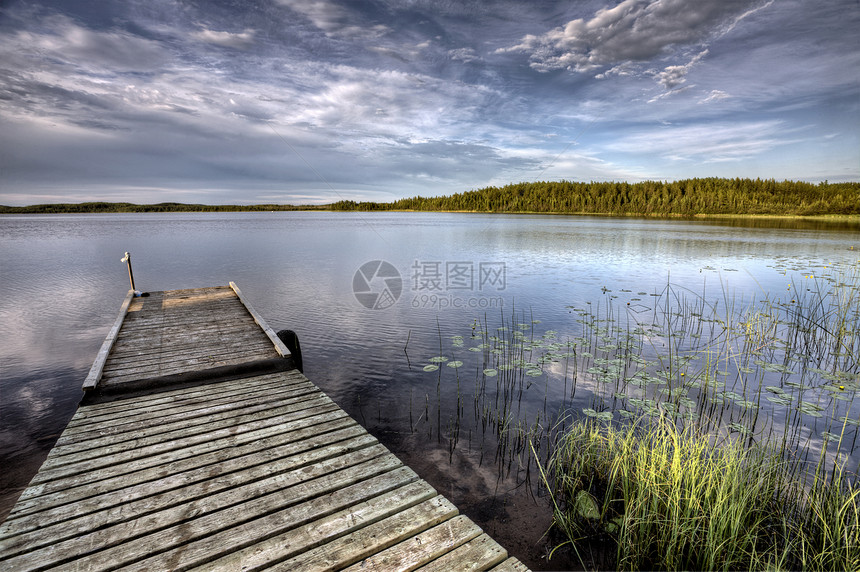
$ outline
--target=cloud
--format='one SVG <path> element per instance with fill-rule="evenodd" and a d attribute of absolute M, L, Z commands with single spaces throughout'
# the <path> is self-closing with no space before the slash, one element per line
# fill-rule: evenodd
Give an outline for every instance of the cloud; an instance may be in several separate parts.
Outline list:
<path fill-rule="evenodd" d="M 745 11 L 737 16 L 725 26 L 719 35 L 724 35 L 730 32 L 744 19 L 763 9 L 767 8 L 773 4 L 774 0 L 767 0 L 766 2 L 756 5 Z"/>
<path fill-rule="evenodd" d="M 466 63 L 480 61 L 481 57 L 476 52 L 473 48 L 460 48 L 447 51 L 449 56 L 453 60 L 458 60 Z"/>
<path fill-rule="evenodd" d="M 314 26 L 323 31 L 326 35 L 353 38 L 375 39 L 388 32 L 389 28 L 384 25 L 361 22 L 359 16 L 343 7 L 328 0 L 277 0 L 278 3 L 292 10 L 301 14 L 310 20 Z"/>
<path fill-rule="evenodd" d="M 71 65 L 82 71 L 109 70 L 113 73 L 136 72 L 150 72 L 158 69 L 171 58 L 171 54 L 159 43 L 121 30 L 97 31 L 82 27 L 67 17 L 56 15 L 48 18 L 40 27 L 46 33 L 34 33 L 27 31 L 19 31 L 14 37 L 4 42 L 4 48 L 10 44 L 20 46 L 22 52 L 36 56 L 43 61 L 51 62 L 55 65 Z"/>
<path fill-rule="evenodd" d="M 178 197 L 215 201 L 254 201 L 256 197 L 306 197 L 332 194 L 314 168 L 341 193 L 436 194 L 536 177 L 620 179 L 699 173 L 703 164 L 720 162 L 730 176 L 765 173 L 783 177 L 784 153 L 803 147 L 780 147 L 802 133 L 810 147 L 843 150 L 829 165 L 849 164 L 856 174 L 857 138 L 822 139 L 855 120 L 859 51 L 844 48 L 857 19 L 838 3 L 812 7 L 803 1 L 606 0 L 553 5 L 524 2 L 502 3 L 415 1 L 278 0 L 246 9 L 235 3 L 109 2 L 110 10 L 97 11 L 87 4 L 45 0 L 38 4 L 12 3 L 0 19 L 0 192 L 26 203 L 22 188 L 60 199 L 66 191 L 80 197 L 150 195 L 166 201 L 172 188 Z M 564 66 L 588 73 L 536 74 Z M 500 46 L 509 57 L 486 56 Z"/>
<path fill-rule="evenodd" d="M 618 141 L 605 145 L 610 150 L 636 154 L 646 153 L 651 156 L 655 156 L 674 161 L 694 161 L 708 163 L 745 160 L 754 158 L 780 146 L 796 143 L 799 139 L 792 135 L 792 129 L 787 128 L 781 120 L 705 123 L 692 125 L 669 126 L 638 131 L 621 136 Z"/>
<path fill-rule="evenodd" d="M 672 89 L 659 94 L 652 98 L 648 100 L 648 103 L 653 103 L 665 98 L 672 97 L 691 90 L 695 86 L 684 86 L 678 88 Z"/>
<path fill-rule="evenodd" d="M 708 54 L 708 50 L 705 49 L 692 58 L 687 64 L 666 67 L 663 71 L 657 74 L 658 82 L 668 90 L 671 90 L 686 82 L 686 76 L 692 68 L 704 57 Z"/>
<path fill-rule="evenodd" d="M 716 90 L 712 90 L 708 96 L 704 98 L 699 100 L 700 104 L 713 102 L 718 101 L 725 99 L 732 98 L 729 94 L 724 91 L 714 89 Z"/>
<path fill-rule="evenodd" d="M 181 28 L 159 27 L 165 37 L 198 40 L 185 43 L 182 57 L 164 60 L 159 70 L 151 73 L 109 71 L 107 63 L 92 61 L 82 70 L 77 59 L 52 51 L 38 73 L 25 71 L 30 45 L 46 46 L 70 27 L 65 19 L 56 29 L 42 28 L 0 39 L 0 49 L 21 59 L 0 81 L 0 110 L 5 118 L 0 146 L 0 169 L 7 178 L 26 180 L 29 191 L 55 201 L 64 192 L 90 193 L 70 181 L 87 179 L 118 188 L 134 182 L 152 196 L 164 197 L 160 189 L 204 186 L 206 191 L 233 186 L 249 197 L 257 189 L 282 192 L 284 188 L 302 188 L 321 183 L 309 164 L 339 189 L 354 185 L 355 179 L 379 185 L 398 180 L 431 181 L 459 191 L 458 177 L 479 183 L 519 160 L 495 159 L 496 144 L 475 143 L 475 133 L 489 131 L 489 125 L 474 130 L 472 120 L 498 94 L 487 88 L 424 74 L 317 61 L 281 59 L 275 73 L 238 74 L 223 66 L 218 73 L 192 63 L 203 54 L 200 41 L 214 40 L 231 45 L 241 44 L 241 35 L 218 33 L 215 27 L 183 33 Z M 104 43 L 115 31 L 84 30 L 90 44 Z M 15 202 L 27 201 L 4 193 Z M 1 74 L 10 61 L 0 63 Z M 246 39 L 254 37 L 247 27 Z M 104 190 L 105 196 L 119 197 Z"/>
<path fill-rule="evenodd" d="M 670 47 L 692 45 L 705 42 L 721 25 L 724 29 L 728 22 L 736 23 L 739 18 L 749 13 L 755 2 L 748 0 L 624 0 L 612 8 L 601 8 L 590 19 L 578 18 L 540 35 L 526 35 L 517 45 L 497 51 L 527 53 L 533 69 L 544 72 L 559 69 L 567 69 L 578 72 L 585 72 L 606 66 L 614 66 L 623 62 L 643 62 L 665 54 Z"/>
<path fill-rule="evenodd" d="M 205 28 L 192 34 L 193 37 L 201 41 L 225 47 L 241 49 L 247 49 L 253 44 L 255 31 L 251 29 L 245 29 L 243 32 L 235 33 L 224 31 L 210 30 Z"/>
<path fill-rule="evenodd" d="M 635 66 L 629 62 L 624 62 L 609 69 L 602 73 L 595 75 L 595 79 L 605 79 L 614 75 L 619 76 L 629 76 L 638 73 L 638 66 Z"/>

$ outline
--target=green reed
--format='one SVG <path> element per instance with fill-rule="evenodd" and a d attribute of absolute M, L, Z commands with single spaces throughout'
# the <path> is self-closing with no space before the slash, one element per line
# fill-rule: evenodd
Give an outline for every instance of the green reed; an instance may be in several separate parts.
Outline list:
<path fill-rule="evenodd" d="M 701 570 L 772 569 L 857 570 L 860 562 L 860 489 L 837 467 L 829 477 L 817 473 L 811 485 L 795 464 L 787 461 L 782 451 L 763 445 L 748 445 L 738 438 L 716 439 L 690 425 L 681 428 L 665 417 L 616 426 L 589 419 L 572 426 L 558 442 L 544 475 L 553 493 L 555 522 L 581 556 L 591 540 L 605 548 L 608 540 L 614 548 L 615 566 L 619 569 L 686 569 Z"/>

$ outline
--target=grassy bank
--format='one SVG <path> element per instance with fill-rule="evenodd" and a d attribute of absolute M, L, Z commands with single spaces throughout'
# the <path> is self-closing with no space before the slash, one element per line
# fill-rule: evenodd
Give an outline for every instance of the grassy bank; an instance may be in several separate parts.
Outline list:
<path fill-rule="evenodd" d="M 561 440 L 548 465 L 548 478 L 555 500 L 555 522 L 571 542 L 587 568 L 594 562 L 594 546 L 610 550 L 611 567 L 622 569 L 753 570 L 860 570 L 860 489 L 837 466 L 825 471 L 823 461 L 810 468 L 786 458 L 781 452 L 766 445 L 747 446 L 739 440 L 696 431 L 692 426 L 681 429 L 664 417 L 616 427 L 591 420 L 573 425 Z"/>

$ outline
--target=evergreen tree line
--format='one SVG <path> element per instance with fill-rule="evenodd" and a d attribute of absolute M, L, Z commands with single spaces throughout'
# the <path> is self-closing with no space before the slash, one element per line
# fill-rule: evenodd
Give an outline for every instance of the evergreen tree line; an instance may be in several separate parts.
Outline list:
<path fill-rule="evenodd" d="M 341 201 L 327 205 L 210 205 L 175 203 L 171 202 L 147 205 L 128 203 L 92 202 L 72 204 L 46 204 L 23 207 L 0 206 L 0 214 L 16 213 L 49 214 L 53 213 L 184 212 L 285 211 L 294 210 L 377 211 L 400 210 L 429 211 L 458 211 L 504 213 L 546 213 L 656 216 L 660 217 L 706 215 L 860 215 L 860 183 L 813 183 L 754 179 L 697 178 L 671 182 L 649 181 L 637 183 L 613 182 L 573 182 L 569 181 L 518 183 L 500 187 L 491 187 L 445 196 L 404 198 L 389 203 Z"/>
<path fill-rule="evenodd" d="M 654 216 L 735 215 L 822 215 L 831 214 L 860 215 L 860 183 L 814 183 L 752 179 L 697 178 L 670 182 L 649 181 L 637 183 L 609 182 L 539 182 L 511 184 L 503 187 L 490 187 L 446 196 L 405 198 L 389 203 L 342 201 L 329 205 L 332 210 L 384 210 L 459 211 L 513 213 L 517 212 Z"/>

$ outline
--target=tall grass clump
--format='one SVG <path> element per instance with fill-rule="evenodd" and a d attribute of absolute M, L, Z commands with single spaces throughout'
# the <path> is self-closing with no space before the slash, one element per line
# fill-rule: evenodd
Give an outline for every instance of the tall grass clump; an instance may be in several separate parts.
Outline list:
<path fill-rule="evenodd" d="M 548 463 L 545 477 L 554 497 L 554 522 L 582 558 L 583 552 L 608 551 L 616 569 L 731 570 L 768 569 L 860 570 L 860 490 L 835 470 L 828 477 L 817 472 L 810 483 L 797 464 L 787 460 L 778 450 L 699 432 L 691 425 L 681 428 L 664 417 L 616 426 L 589 419 L 569 427 Z"/>

